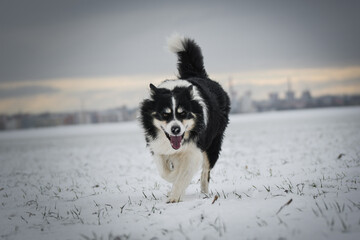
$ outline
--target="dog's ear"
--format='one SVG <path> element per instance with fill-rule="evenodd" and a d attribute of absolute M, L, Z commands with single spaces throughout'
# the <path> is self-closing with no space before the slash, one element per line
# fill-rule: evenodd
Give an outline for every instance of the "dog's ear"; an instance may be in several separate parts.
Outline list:
<path fill-rule="evenodd" d="M 150 92 L 151 96 L 155 95 L 157 91 L 157 89 L 154 85 L 150 83 L 149 88 L 150 86 Z"/>

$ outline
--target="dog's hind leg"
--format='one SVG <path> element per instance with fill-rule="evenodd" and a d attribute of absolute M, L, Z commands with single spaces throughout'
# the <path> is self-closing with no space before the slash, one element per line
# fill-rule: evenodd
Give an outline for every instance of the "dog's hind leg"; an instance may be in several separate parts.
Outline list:
<path fill-rule="evenodd" d="M 209 190 L 210 170 L 213 168 L 219 157 L 219 153 L 220 153 L 223 136 L 222 134 L 221 134 L 214 138 L 214 139 L 212 143 L 208 149 L 207 150 L 203 152 L 203 167 L 201 177 L 201 192 L 206 194 L 210 191 Z"/>
<path fill-rule="evenodd" d="M 201 192 L 206 194 L 209 192 L 208 187 L 209 189 L 210 171 L 210 166 L 206 151 L 205 153 L 204 151 L 203 154 L 203 162 L 202 166 L 201 181 Z"/>
<path fill-rule="evenodd" d="M 206 151 L 209 162 L 210 171 L 213 168 L 219 157 L 219 153 L 220 154 L 223 137 L 223 134 L 218 134 L 213 140 L 213 141 L 209 147 Z"/>

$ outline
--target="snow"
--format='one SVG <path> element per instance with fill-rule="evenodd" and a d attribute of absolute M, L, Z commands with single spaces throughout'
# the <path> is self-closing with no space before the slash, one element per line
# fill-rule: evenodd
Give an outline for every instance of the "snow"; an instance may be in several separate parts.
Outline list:
<path fill-rule="evenodd" d="M 187 190 L 184 201 L 176 204 L 166 204 L 166 195 L 171 186 L 159 176 L 145 143 L 142 131 L 136 122 L 113 124 L 62 127 L 0 132 L 0 235 L 2 239 L 360 239 L 360 107 L 351 107 L 262 113 L 231 116 L 231 122 L 227 131 L 220 159 L 211 173 L 210 194 L 206 196 L 200 193 L 199 172 Z"/>

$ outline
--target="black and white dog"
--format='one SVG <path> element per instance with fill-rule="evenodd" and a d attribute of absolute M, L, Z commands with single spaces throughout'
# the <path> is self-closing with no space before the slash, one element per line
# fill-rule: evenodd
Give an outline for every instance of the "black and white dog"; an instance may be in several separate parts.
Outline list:
<path fill-rule="evenodd" d="M 177 80 L 166 80 L 156 87 L 150 83 L 150 97 L 142 102 L 140 106 L 140 121 L 144 129 L 147 144 L 153 156 L 161 177 L 174 184 L 167 200 L 172 203 L 180 201 L 182 196 L 196 172 L 202 167 L 201 182 L 201 191 L 207 194 L 211 170 L 218 159 L 225 130 L 229 121 L 228 116 L 230 108 L 230 102 L 227 94 L 218 83 L 209 78 L 204 68 L 203 59 L 200 47 L 191 39 L 175 35 L 168 42 L 170 50 L 178 55 L 178 67 L 179 75 Z"/>

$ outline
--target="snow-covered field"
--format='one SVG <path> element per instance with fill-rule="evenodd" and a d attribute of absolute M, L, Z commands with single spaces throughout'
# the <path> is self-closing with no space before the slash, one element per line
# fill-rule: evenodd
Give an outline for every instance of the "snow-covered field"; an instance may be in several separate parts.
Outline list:
<path fill-rule="evenodd" d="M 226 135 L 221 156 L 211 175 L 210 194 L 206 196 L 200 193 L 199 173 L 188 188 L 183 203 L 166 204 L 166 195 L 171 185 L 160 178 L 145 144 L 141 130 L 135 122 L 114 124 L 64 127 L 6 132 L 0 132 L 0 238 L 5 239 L 199 239 L 360 239 L 360 107 L 276 112 L 232 116 Z"/>

